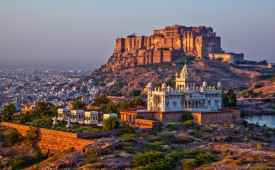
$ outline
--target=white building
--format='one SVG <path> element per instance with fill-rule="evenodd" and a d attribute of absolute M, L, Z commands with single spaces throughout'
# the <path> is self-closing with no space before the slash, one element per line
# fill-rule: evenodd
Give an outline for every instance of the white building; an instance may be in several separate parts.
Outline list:
<path fill-rule="evenodd" d="M 67 121 L 71 114 L 71 110 L 69 109 L 62 108 L 58 108 L 58 116 L 57 120 L 62 121 Z"/>
<path fill-rule="evenodd" d="M 104 114 L 103 116 L 103 120 L 113 117 L 117 118 L 117 114 L 111 113 L 107 114 Z"/>
<path fill-rule="evenodd" d="M 84 113 L 84 110 L 73 110 L 67 109 L 61 108 L 63 109 L 58 109 L 58 115 L 57 120 L 60 121 L 68 121 L 68 118 L 70 118 L 71 122 L 73 123 L 86 124 L 84 125 L 98 124 L 98 112 L 94 111 L 85 111 Z"/>
<path fill-rule="evenodd" d="M 206 82 L 204 81 L 202 86 L 195 86 L 195 79 L 191 75 L 189 71 L 188 66 L 185 64 L 179 76 L 176 73 L 176 88 L 167 87 L 165 83 L 163 83 L 161 88 L 157 88 L 153 89 L 151 81 L 148 85 L 149 90 L 148 91 L 148 95 L 147 110 L 151 112 L 152 111 L 170 112 L 177 111 L 197 111 L 201 112 L 206 111 L 217 111 L 222 108 L 222 85 L 219 81 L 217 84 L 217 89 L 213 86 L 208 87 Z"/>

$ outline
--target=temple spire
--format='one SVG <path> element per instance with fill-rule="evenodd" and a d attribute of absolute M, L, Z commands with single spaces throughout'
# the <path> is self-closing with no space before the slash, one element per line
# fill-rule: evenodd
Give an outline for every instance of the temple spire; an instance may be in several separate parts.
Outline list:
<path fill-rule="evenodd" d="M 180 75 L 182 78 L 186 78 L 191 77 L 191 75 L 188 68 L 186 60 L 185 59 L 185 64 L 182 70 Z"/>

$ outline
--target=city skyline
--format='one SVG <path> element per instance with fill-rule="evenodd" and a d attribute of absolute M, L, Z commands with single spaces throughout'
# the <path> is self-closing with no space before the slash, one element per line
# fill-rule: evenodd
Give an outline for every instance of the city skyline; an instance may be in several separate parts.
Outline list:
<path fill-rule="evenodd" d="M 140 1 L 136 2 L 116 1 L 106 1 L 102 2 L 92 1 L 66 1 L 66 3 L 54 1 L 2 1 L 0 7 L 0 21 L 2 25 L 0 28 L 0 56 L 1 64 L 65 64 L 90 65 L 90 67 L 95 69 L 106 62 L 112 54 L 115 47 L 115 39 L 119 37 L 125 37 L 134 32 L 139 36 L 144 35 L 151 35 L 154 29 L 162 29 L 166 26 L 176 24 L 190 26 L 205 26 L 212 27 L 217 34 L 221 39 L 222 48 L 227 52 L 231 52 L 244 53 L 245 59 L 258 61 L 266 59 L 269 62 L 275 62 L 275 58 L 273 52 L 275 41 L 275 22 L 273 18 L 274 12 L 272 8 L 275 4 L 275 2 L 270 0 L 258 1 L 216 1 L 218 0 L 192 2 L 188 1 L 173 1 L 168 3 L 165 1 Z"/>

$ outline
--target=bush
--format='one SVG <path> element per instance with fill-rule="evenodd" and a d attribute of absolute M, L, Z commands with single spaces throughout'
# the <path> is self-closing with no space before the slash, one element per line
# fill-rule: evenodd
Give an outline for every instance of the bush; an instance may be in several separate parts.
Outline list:
<path fill-rule="evenodd" d="M 133 89 L 133 90 L 129 92 L 129 96 L 139 96 L 141 94 L 141 90 L 139 90 Z"/>
<path fill-rule="evenodd" d="M 179 129 L 179 125 L 177 124 L 170 124 L 169 123 L 168 128 L 170 131 L 177 130 Z"/>
<path fill-rule="evenodd" d="M 124 140 L 127 141 L 134 141 L 137 137 L 137 135 L 132 133 L 126 133 L 124 134 L 119 138 Z"/>
<path fill-rule="evenodd" d="M 121 122 L 121 127 L 124 133 L 133 133 L 134 132 L 134 128 L 133 127 L 129 125 L 124 122 Z"/>
<path fill-rule="evenodd" d="M 14 157 L 9 164 L 10 165 L 12 169 L 16 170 L 18 169 L 22 169 L 26 167 L 30 166 L 34 164 L 34 161 L 32 157 L 27 155 L 21 155 Z"/>
<path fill-rule="evenodd" d="M 95 162 L 98 158 L 99 154 L 99 150 L 95 149 L 89 149 L 84 155 L 84 161 L 87 163 L 91 163 Z"/>
<path fill-rule="evenodd" d="M 2 121 L 7 121 L 5 122 L 10 121 L 12 120 L 13 114 L 16 110 L 16 108 L 14 104 L 10 103 L 6 105 L 5 106 L 3 110 L 2 117 Z"/>
<path fill-rule="evenodd" d="M 192 142 L 193 140 L 193 139 L 188 137 L 188 135 L 184 133 L 180 133 L 178 136 L 177 140 L 175 142 L 179 143 L 183 143 Z"/>
<path fill-rule="evenodd" d="M 19 133 L 17 131 L 13 132 L 9 133 L 11 134 L 5 135 L 4 141 L 4 145 L 10 147 L 15 143 L 19 141 Z"/>
<path fill-rule="evenodd" d="M 196 163 L 199 167 L 200 166 L 204 164 L 208 164 L 210 163 L 218 160 L 218 157 L 215 155 L 209 152 L 205 152 L 207 153 L 202 153 L 198 154 L 197 158 L 196 159 Z"/>
<path fill-rule="evenodd" d="M 194 120 L 188 120 L 184 122 L 183 125 L 184 128 L 189 128 L 194 127 L 195 123 L 194 124 Z"/>
<path fill-rule="evenodd" d="M 182 116 L 182 121 L 194 120 L 193 119 L 193 118 L 190 112 L 185 112 Z"/>
<path fill-rule="evenodd" d="M 103 130 L 111 130 L 118 129 L 120 125 L 119 120 L 118 122 L 117 118 L 113 117 L 109 117 L 111 118 L 108 118 L 104 120 L 103 120 L 102 124 L 103 128 Z"/>
<path fill-rule="evenodd" d="M 37 163 L 45 159 L 47 157 L 40 151 L 42 150 L 38 149 L 32 154 L 33 161 L 36 163 Z"/>
<path fill-rule="evenodd" d="M 197 137 L 201 137 L 200 136 L 201 131 L 197 129 L 194 129 L 194 130 L 190 132 L 190 135 Z"/>
<path fill-rule="evenodd" d="M 27 131 L 27 133 L 25 139 L 26 141 L 32 144 L 32 146 L 36 148 L 37 146 L 38 141 L 40 141 L 41 137 L 40 131 L 38 127 L 31 127 L 31 125 Z"/>
<path fill-rule="evenodd" d="M 196 162 L 196 160 L 192 159 L 194 160 L 185 160 L 182 165 L 182 168 L 188 170 L 195 169 L 197 167 Z"/>
<path fill-rule="evenodd" d="M 146 152 L 140 155 L 137 155 L 133 157 L 132 162 L 134 167 L 139 167 L 136 169 L 171 169 L 175 166 L 174 161 L 172 158 L 167 155 L 164 155 L 164 154 L 160 152 L 156 152 L 150 151 L 151 152 Z"/>

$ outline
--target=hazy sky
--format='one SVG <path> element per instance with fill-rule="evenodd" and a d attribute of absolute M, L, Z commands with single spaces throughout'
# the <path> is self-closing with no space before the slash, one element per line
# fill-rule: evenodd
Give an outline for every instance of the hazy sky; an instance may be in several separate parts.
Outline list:
<path fill-rule="evenodd" d="M 118 35 L 124 37 L 133 32 L 139 35 L 151 35 L 154 29 L 161 29 L 168 25 L 172 25 L 176 24 L 188 26 L 211 26 L 217 34 L 222 39 L 222 48 L 227 52 L 243 52 L 246 59 L 253 60 L 261 60 L 265 59 L 275 63 L 275 0 L 168 0 L 68 0 L 0 0 L 0 60 L 1 64 L 9 63 L 25 64 L 30 63 L 41 64 L 45 63 L 66 64 L 80 64 L 89 65 L 93 68 L 105 63 L 112 54 L 115 46 L 115 39 Z"/>

